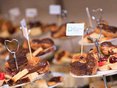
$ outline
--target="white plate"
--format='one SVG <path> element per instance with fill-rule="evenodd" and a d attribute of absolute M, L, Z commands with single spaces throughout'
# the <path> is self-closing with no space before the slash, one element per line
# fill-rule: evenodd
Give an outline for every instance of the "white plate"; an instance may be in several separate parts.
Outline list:
<path fill-rule="evenodd" d="M 79 40 L 79 44 L 81 45 L 82 44 L 85 46 L 90 46 L 95 44 L 93 43 L 82 42 L 82 40 Z M 117 44 L 117 40 L 116 42 L 117 38 L 112 38 L 114 39 L 106 40 L 108 42 L 114 43 L 112 44 Z M 100 43 L 104 42 L 103 40 L 102 42 L 98 42 Z"/>
<path fill-rule="evenodd" d="M 33 82 L 28 82 L 26 83 L 19 84 L 17 85 L 11 86 L 11 88 L 14 88 L 26 85 L 31 83 Z M 44 75 L 45 74 L 42 74 L 38 75 L 38 76 L 34 81 L 41 79 Z"/>
<path fill-rule="evenodd" d="M 88 75 L 78 76 L 70 72 L 70 75 L 73 77 L 77 78 L 81 78 L 94 77 L 99 77 L 112 75 L 117 74 L 117 70 L 109 70 L 107 71 L 98 71 L 96 75 Z"/>
<path fill-rule="evenodd" d="M 24 83 L 12 86 L 6 85 L 5 85 L 1 87 L 0 88 L 14 88 L 27 85 L 33 82 L 26 82 L 28 83 Z M 64 74 L 55 72 L 52 72 L 53 77 L 57 76 L 61 76 L 64 77 Z M 52 86 L 47 87 L 49 88 L 52 88 L 63 84 L 62 83 L 61 81 L 60 83 L 58 83 Z M 42 74 L 40 75 L 39 76 L 36 80 L 35 78 L 35 81 L 43 78 L 44 74 Z"/>

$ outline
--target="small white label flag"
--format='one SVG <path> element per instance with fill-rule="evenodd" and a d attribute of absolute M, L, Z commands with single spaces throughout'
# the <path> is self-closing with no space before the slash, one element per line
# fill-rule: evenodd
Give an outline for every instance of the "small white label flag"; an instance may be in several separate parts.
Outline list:
<path fill-rule="evenodd" d="M 25 12 L 26 17 L 34 17 L 38 15 L 38 12 L 36 8 L 27 8 Z"/>
<path fill-rule="evenodd" d="M 22 19 L 20 23 L 21 25 L 21 29 L 23 33 L 23 35 L 28 41 L 29 39 L 27 28 L 25 19 Z"/>
<path fill-rule="evenodd" d="M 66 36 L 80 36 L 84 35 L 84 23 L 68 23 L 66 29 Z"/>
<path fill-rule="evenodd" d="M 20 9 L 18 8 L 13 8 L 9 10 L 10 17 L 11 16 L 20 16 Z"/>
<path fill-rule="evenodd" d="M 54 15 L 60 15 L 61 13 L 61 6 L 59 5 L 50 5 L 49 8 L 49 14 Z"/>

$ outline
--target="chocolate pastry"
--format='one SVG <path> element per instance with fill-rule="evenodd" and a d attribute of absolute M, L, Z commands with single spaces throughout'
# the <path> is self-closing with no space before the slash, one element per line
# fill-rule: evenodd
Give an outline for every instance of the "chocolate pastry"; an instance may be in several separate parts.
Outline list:
<path fill-rule="evenodd" d="M 54 45 L 54 42 L 49 38 L 45 38 L 43 39 L 39 40 L 41 39 L 32 39 L 31 44 L 31 48 L 34 50 L 39 49 L 37 48 L 42 47 L 44 49 L 48 48 Z"/>
<path fill-rule="evenodd" d="M 79 76 L 84 75 L 89 75 L 96 74 L 97 70 L 98 62 L 97 58 L 95 57 L 93 53 L 88 53 L 86 56 L 85 54 L 81 56 L 81 55 L 73 57 L 74 60 L 75 58 L 74 62 L 71 63 L 71 69 L 70 69 L 72 73 Z"/>
<path fill-rule="evenodd" d="M 16 73 L 24 69 L 25 68 L 27 68 L 29 71 L 30 72 L 38 71 L 39 73 L 43 73 L 49 70 L 48 65 L 50 64 L 48 62 L 40 61 L 40 58 L 34 57 L 31 59 L 27 58 L 26 55 L 29 51 L 28 49 L 19 49 L 18 53 L 17 51 L 16 54 L 17 60 L 19 68 L 19 69 L 17 72 L 17 70 L 15 66 L 15 62 L 13 58 L 12 57 L 7 61 L 5 65 L 6 71 L 7 72 L 10 74 L 15 75 Z"/>
<path fill-rule="evenodd" d="M 28 61 L 26 55 L 29 51 L 30 50 L 26 49 L 19 48 L 18 52 L 16 52 L 16 55 L 19 68 L 19 71 L 26 65 L 27 65 Z M 5 63 L 6 67 L 6 70 L 11 73 L 13 72 L 17 73 L 18 71 L 16 70 L 15 61 L 12 54 L 11 56 L 10 54 L 10 59 Z"/>

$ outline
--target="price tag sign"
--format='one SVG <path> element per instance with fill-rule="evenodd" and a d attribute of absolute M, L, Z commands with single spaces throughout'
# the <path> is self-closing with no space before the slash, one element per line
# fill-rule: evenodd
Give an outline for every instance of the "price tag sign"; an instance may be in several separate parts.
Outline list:
<path fill-rule="evenodd" d="M 19 16 L 20 15 L 20 11 L 19 8 L 13 8 L 9 10 L 9 14 L 12 16 Z"/>
<path fill-rule="evenodd" d="M 33 17 L 37 16 L 38 12 L 36 8 L 30 8 L 26 9 L 26 13 L 25 11 L 26 17 Z"/>
<path fill-rule="evenodd" d="M 59 5 L 50 5 L 49 8 L 49 14 L 54 15 L 60 15 L 61 13 L 61 6 Z"/>
<path fill-rule="evenodd" d="M 84 33 L 84 23 L 68 23 L 66 29 L 66 36 L 82 36 Z"/>

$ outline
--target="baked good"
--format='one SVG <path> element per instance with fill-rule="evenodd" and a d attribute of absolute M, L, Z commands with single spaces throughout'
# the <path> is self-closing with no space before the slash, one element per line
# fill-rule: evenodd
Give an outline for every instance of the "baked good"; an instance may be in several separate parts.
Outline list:
<path fill-rule="evenodd" d="M 24 49 L 20 48 L 19 49 L 16 53 L 17 60 L 19 69 L 19 71 L 25 66 L 27 65 L 28 61 L 27 56 L 26 58 L 26 54 L 30 51 L 28 49 Z M 18 72 L 15 65 L 15 61 L 12 55 L 10 53 L 10 57 L 9 60 L 5 63 L 5 67 L 7 72 L 12 75 L 16 74 Z"/>
<path fill-rule="evenodd" d="M 98 66 L 98 60 L 96 56 L 95 58 L 95 54 L 91 53 L 87 53 L 89 54 L 84 54 L 76 56 L 73 57 L 74 60 L 73 61 L 71 64 L 71 69 L 70 69 L 72 73 L 78 76 L 85 75 L 91 75 L 96 74 Z"/>
<path fill-rule="evenodd" d="M 53 77 L 46 83 L 50 86 L 52 86 L 63 81 L 63 77 L 59 76 L 55 77 Z"/>
<path fill-rule="evenodd" d="M 55 52 L 54 59 L 56 62 L 56 64 L 66 63 L 70 63 L 72 59 L 72 54 L 66 51 L 62 50 L 58 51 L 56 54 Z"/>
<path fill-rule="evenodd" d="M 111 42 L 103 42 L 100 44 L 100 48 L 101 52 L 105 55 L 109 55 L 107 56 L 117 53 L 117 46 L 112 44 Z"/>
<path fill-rule="evenodd" d="M 102 34 L 107 37 L 116 38 L 117 36 L 117 27 L 112 26 L 105 24 L 101 24 L 102 26 Z M 95 32 L 99 33 L 100 30 L 96 29 L 98 30 L 95 30 Z M 100 28 L 98 25 L 97 28 Z"/>
<path fill-rule="evenodd" d="M 99 37 L 100 35 L 99 43 L 100 42 L 103 42 L 107 40 L 112 39 L 112 38 L 104 36 L 105 35 L 101 34 L 101 37 L 100 34 L 95 32 L 95 31 L 92 32 L 85 35 L 83 41 L 81 42 L 86 43 L 94 43 L 95 40 L 93 39 L 98 39 Z"/>
<path fill-rule="evenodd" d="M 110 55 L 109 58 L 109 62 L 108 67 L 109 65 L 110 69 L 115 70 L 117 70 L 117 52 L 116 54 Z"/>
<path fill-rule="evenodd" d="M 59 38 L 66 37 L 66 24 L 67 23 L 63 24 L 55 30 L 53 31 L 51 31 L 51 36 L 54 38 Z"/>
<path fill-rule="evenodd" d="M 17 52 L 16 53 L 17 60 L 19 68 L 18 71 L 15 66 L 15 62 L 13 58 L 11 58 L 7 61 L 5 65 L 6 69 L 6 73 L 7 72 L 12 75 L 14 75 L 18 72 L 23 70 L 24 69 L 28 69 L 29 71 L 29 73 L 35 72 L 36 71 L 41 74 L 42 73 L 44 73 L 48 71 L 49 69 L 49 63 L 46 61 L 42 61 L 39 59 L 41 58 L 35 57 L 30 58 L 25 55 L 29 52 L 28 51 L 27 49 L 22 49 Z"/>
<path fill-rule="evenodd" d="M 41 40 L 39 39 L 32 39 L 31 44 L 31 48 L 34 50 L 39 49 L 37 48 L 42 47 L 44 49 L 48 48 L 54 45 L 53 39 L 52 41 L 50 38 L 46 38 L 42 39 Z"/>

